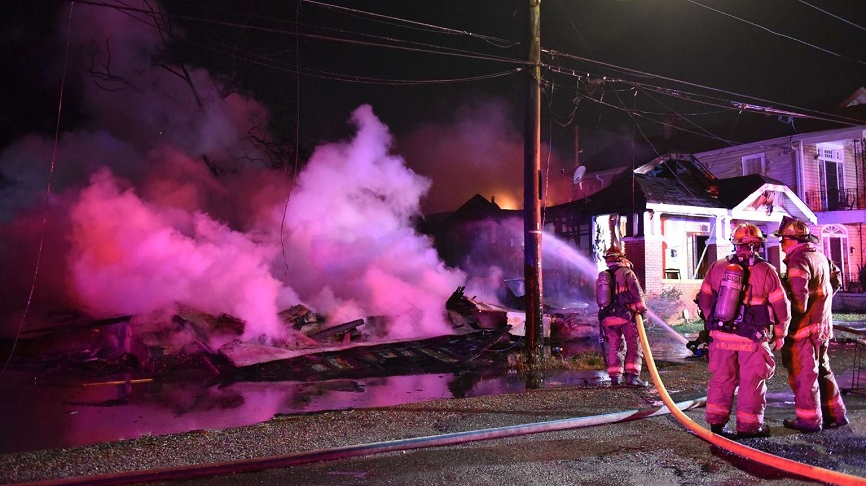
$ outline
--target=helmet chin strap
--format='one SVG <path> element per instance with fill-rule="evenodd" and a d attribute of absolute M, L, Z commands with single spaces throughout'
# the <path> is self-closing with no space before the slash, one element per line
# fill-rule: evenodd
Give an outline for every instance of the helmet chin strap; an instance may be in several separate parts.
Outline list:
<path fill-rule="evenodd" d="M 756 254 L 756 249 L 758 244 L 754 243 L 750 243 L 748 256 L 739 254 L 741 253 L 736 251 L 735 250 L 734 257 L 737 263 L 746 264 L 749 266 L 753 266 L 755 262 Z"/>

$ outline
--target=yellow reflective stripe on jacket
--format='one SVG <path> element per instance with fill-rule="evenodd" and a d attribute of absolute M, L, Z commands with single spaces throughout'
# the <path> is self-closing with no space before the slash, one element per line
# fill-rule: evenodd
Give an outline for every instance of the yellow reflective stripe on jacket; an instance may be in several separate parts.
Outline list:
<path fill-rule="evenodd" d="M 807 273 L 804 269 L 798 268 L 791 268 L 789 267 L 787 272 L 788 278 L 808 278 L 808 274 Z"/>
<path fill-rule="evenodd" d="M 772 303 L 784 302 L 788 298 L 783 289 L 779 288 L 770 293 L 768 297 L 768 301 Z"/>

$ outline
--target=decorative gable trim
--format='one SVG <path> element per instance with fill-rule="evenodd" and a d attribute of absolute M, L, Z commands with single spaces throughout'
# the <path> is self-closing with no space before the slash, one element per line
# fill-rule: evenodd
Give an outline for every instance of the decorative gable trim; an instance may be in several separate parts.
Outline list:
<path fill-rule="evenodd" d="M 731 216 L 735 219 L 740 219 L 760 221 L 780 221 L 782 216 L 786 215 L 807 221 L 813 224 L 817 224 L 817 217 L 787 186 L 767 183 L 763 185 L 746 197 L 731 210 Z"/>

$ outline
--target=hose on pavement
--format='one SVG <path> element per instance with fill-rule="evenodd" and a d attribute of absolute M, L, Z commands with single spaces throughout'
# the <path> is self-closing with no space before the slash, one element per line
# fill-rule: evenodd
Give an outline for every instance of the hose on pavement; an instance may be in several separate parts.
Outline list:
<path fill-rule="evenodd" d="M 866 485 L 866 478 L 843 473 L 794 461 L 749 447 L 716 434 L 696 423 L 676 407 L 671 408 L 673 402 L 662 382 L 654 362 L 641 315 L 637 314 L 637 326 L 647 365 L 652 379 L 663 401 L 681 424 L 701 438 L 721 448 L 738 455 L 748 460 L 769 466 L 785 472 L 831 484 L 845 486 Z"/>
<path fill-rule="evenodd" d="M 440 435 L 347 446 L 275 456 L 214 463 L 78 477 L 74 477 L 28 483 L 28 486 L 103 486 L 167 480 L 182 480 L 223 475 L 275 468 L 284 468 L 302 464 L 342 459 L 395 451 L 455 445 L 476 441 L 504 438 L 515 436 L 624 422 L 668 414 L 670 405 L 599 415 L 461 432 Z M 706 397 L 672 404 L 677 410 L 703 407 Z"/>

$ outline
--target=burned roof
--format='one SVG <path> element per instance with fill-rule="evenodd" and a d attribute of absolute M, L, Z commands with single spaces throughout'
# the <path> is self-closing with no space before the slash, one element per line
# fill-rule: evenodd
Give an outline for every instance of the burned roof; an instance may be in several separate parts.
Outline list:
<path fill-rule="evenodd" d="M 720 201 L 701 188 L 688 185 L 680 180 L 649 176 L 644 174 L 630 173 L 618 178 L 607 187 L 590 196 L 587 200 L 584 210 L 592 214 L 620 213 L 645 211 L 648 204 L 664 204 L 686 206 L 718 208 L 724 207 Z"/>

